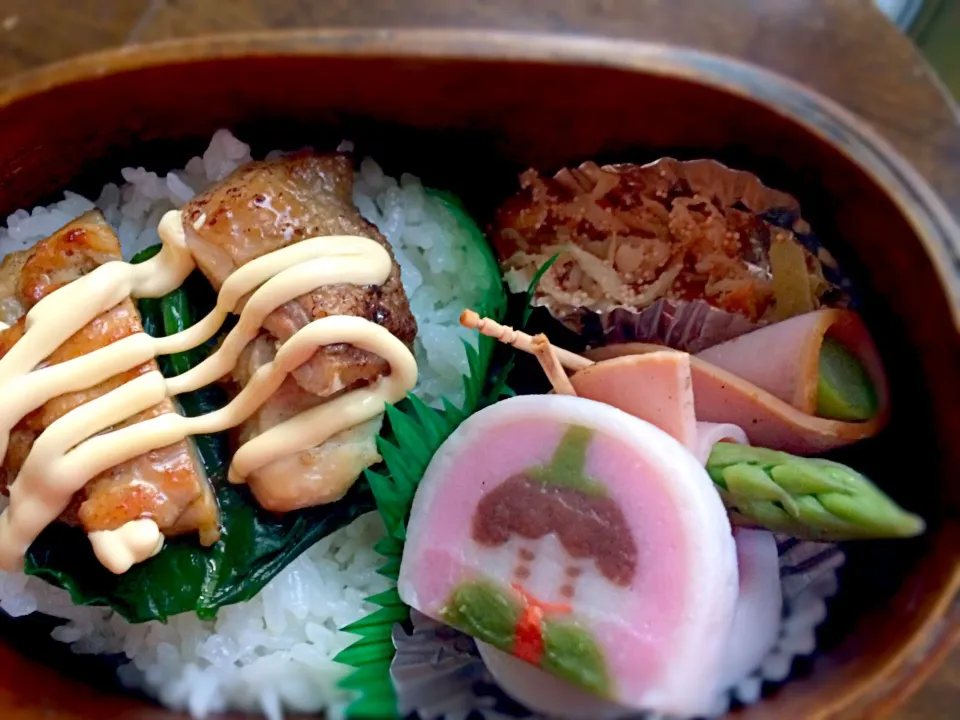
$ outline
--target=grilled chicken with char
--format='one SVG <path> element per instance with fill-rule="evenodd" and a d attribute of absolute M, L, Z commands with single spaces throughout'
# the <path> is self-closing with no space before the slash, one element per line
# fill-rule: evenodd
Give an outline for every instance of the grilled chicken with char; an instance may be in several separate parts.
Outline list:
<path fill-rule="evenodd" d="M 195 262 L 217 290 L 230 274 L 247 262 L 300 241 L 319 236 L 354 235 L 373 239 L 392 253 L 386 239 L 360 215 L 352 201 L 353 171 L 349 156 L 298 153 L 275 160 L 249 163 L 191 202 L 183 210 L 184 231 Z M 237 385 L 244 387 L 256 369 L 273 360 L 278 346 L 312 321 L 335 314 L 361 317 L 383 326 L 409 346 L 418 329 L 401 283 L 399 267 L 395 260 L 388 279 L 380 286 L 360 286 L 346 283 L 322 286 L 278 308 L 265 319 L 263 333 L 247 347 L 232 375 Z M 375 442 L 382 421 L 380 417 L 335 435 L 320 446 L 279 459 L 249 475 L 247 481 L 261 506 L 280 512 L 336 501 L 347 491 L 363 470 L 379 460 Z M 241 444 L 301 412 L 349 391 L 372 383 L 390 371 L 387 362 L 377 355 L 346 343 L 322 347 L 306 362 L 297 368 L 270 400 L 239 428 L 238 438 Z"/>
<path fill-rule="evenodd" d="M 217 542 L 220 532 L 218 507 L 213 492 L 193 443 L 187 440 L 151 451 L 101 473 L 76 494 L 60 520 L 83 528 L 87 533 L 117 529 L 128 522 L 140 519 L 153 519 L 166 537 L 197 532 L 204 546 Z M 24 336 L 26 312 L 50 293 L 110 261 L 121 260 L 119 240 L 98 211 L 90 211 L 29 250 L 8 255 L 0 266 L 0 306 L 10 327 L 0 332 L 0 359 Z M 24 418 L 13 428 L 0 472 L 0 487 L 4 492 L 15 479 L 38 436 L 55 421 L 77 407 L 102 396 L 141 375 L 159 371 L 156 361 L 151 361 L 114 376 L 93 387 L 54 398 Z M 132 299 L 126 298 L 65 341 L 45 361 L 45 366 L 58 364 L 87 354 L 144 330 Z M 122 427 L 177 410 L 172 400 L 166 400 L 110 429 Z"/>

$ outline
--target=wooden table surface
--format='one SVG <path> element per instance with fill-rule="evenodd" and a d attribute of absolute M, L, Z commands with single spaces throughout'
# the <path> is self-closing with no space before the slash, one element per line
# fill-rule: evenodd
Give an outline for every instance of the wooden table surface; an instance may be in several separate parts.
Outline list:
<path fill-rule="evenodd" d="M 740 57 L 795 78 L 842 103 L 878 128 L 927 178 L 960 217 L 960 131 L 957 108 L 948 99 L 912 45 L 866 0 L 569 0 L 0 0 L 0 81 L 7 76 L 82 53 L 113 47 L 218 32 L 321 26 L 461 26 L 592 34 L 671 42 Z M 960 717 L 960 649 L 896 716 L 897 720 L 946 720 Z"/>

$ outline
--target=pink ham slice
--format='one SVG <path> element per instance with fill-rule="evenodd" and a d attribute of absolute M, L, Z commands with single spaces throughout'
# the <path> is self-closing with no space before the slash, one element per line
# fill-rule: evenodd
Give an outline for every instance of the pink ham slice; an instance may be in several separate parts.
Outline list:
<path fill-rule="evenodd" d="M 700 352 L 697 357 L 711 364 L 761 388 L 802 412 L 813 415 L 816 411 L 820 351 L 825 337 L 829 336 L 840 342 L 862 362 L 881 397 L 881 407 L 885 407 L 887 381 L 879 355 L 865 326 L 856 313 L 834 309 L 823 309 L 779 322 Z"/>
<path fill-rule="evenodd" d="M 732 424 L 743 428 L 751 444 L 803 455 L 817 454 L 873 436 L 885 426 L 889 416 L 889 393 L 887 381 L 879 355 L 865 327 L 856 314 L 838 310 L 821 310 L 761 329 L 689 358 L 696 419 L 700 421 Z M 878 411 L 875 417 L 865 422 L 850 422 L 821 418 L 814 415 L 820 346 L 825 336 L 834 337 L 860 360 L 872 381 L 877 394 Z M 576 389 L 578 375 L 593 372 L 596 378 L 604 366 L 616 359 L 665 352 L 661 346 L 639 343 L 602 347 L 586 354 L 597 363 L 570 378 Z M 613 397 L 624 391 L 623 376 L 618 388 L 607 389 L 607 395 Z M 600 385 L 594 380 L 590 388 Z"/>
<path fill-rule="evenodd" d="M 570 381 L 579 396 L 610 405 L 656 426 L 673 437 L 691 451 L 696 447 L 697 427 L 689 358 L 688 354 L 667 350 L 642 355 L 622 357 L 595 364 L 573 375 Z"/>
<path fill-rule="evenodd" d="M 688 354 L 670 350 L 661 350 L 649 354 L 625 356 L 597 363 L 573 375 L 570 382 L 579 396 L 610 405 L 656 426 L 676 439 L 704 464 L 715 442 L 729 441 L 747 444 L 747 437 L 741 428 L 730 423 L 699 422 L 696 415 L 690 358 Z"/>
<path fill-rule="evenodd" d="M 463 607 L 455 593 L 464 583 L 489 582 L 515 603 L 533 596 L 548 618 L 586 631 L 602 657 L 609 686 L 602 694 L 607 701 L 677 716 L 697 716 L 712 707 L 737 596 L 738 581 L 735 548 L 726 512 L 702 464 L 676 440 L 656 427 L 607 405 L 570 395 L 518 396 L 495 404 L 466 420 L 435 454 L 419 486 L 412 509 L 398 585 L 402 601 L 425 614 L 444 622 L 451 607 Z M 609 538 L 568 548 L 570 534 L 561 529 L 534 537 L 513 535 L 499 548 L 483 542 L 476 535 L 477 510 L 487 498 L 496 497 L 510 481 L 550 462 L 571 427 L 590 432 L 582 472 L 594 483 L 586 501 L 568 494 L 582 485 L 544 485 L 541 494 L 560 493 L 564 502 L 594 502 L 617 507 L 625 522 L 607 525 Z M 626 544 L 636 549 L 629 573 L 612 579 L 603 565 L 602 555 Z M 515 509 L 514 518 L 536 516 L 540 500 Z M 500 648 L 519 654 L 519 631 L 512 647 Z"/>

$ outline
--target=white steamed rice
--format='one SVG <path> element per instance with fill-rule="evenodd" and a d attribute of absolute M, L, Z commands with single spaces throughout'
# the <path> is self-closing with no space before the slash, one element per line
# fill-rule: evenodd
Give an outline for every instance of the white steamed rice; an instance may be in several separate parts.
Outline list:
<path fill-rule="evenodd" d="M 347 670 L 332 660 L 353 638 L 337 630 L 371 610 L 361 599 L 386 589 L 388 582 L 374 572 L 381 561 L 371 547 L 383 532 L 378 516 L 368 515 L 321 541 L 285 569 L 253 600 L 221 609 L 215 621 L 202 622 L 193 614 L 183 614 L 163 623 L 130 624 L 108 609 L 72 606 L 65 592 L 21 573 L 0 573 L 0 608 L 15 618 L 37 611 L 67 621 L 51 633 L 78 653 L 124 653 L 131 661 L 118 670 L 121 681 L 132 688 L 140 688 L 170 707 L 187 710 L 196 718 L 231 708 L 262 711 L 272 720 L 280 719 L 285 708 L 295 711 L 335 710 L 346 697 L 335 685 Z M 404 173 L 399 181 L 387 176 L 373 160 L 364 159 L 357 174 L 354 199 L 364 217 L 376 224 L 391 244 L 401 266 L 402 280 L 420 328 L 414 351 L 422 374 L 416 393 L 431 404 L 444 394 L 456 403 L 463 397 L 459 378 L 468 369 L 461 338 L 476 342 L 457 322 L 460 309 L 476 304 L 488 281 L 462 269 L 477 266 L 476 249 L 465 242 L 447 211 L 425 194 L 418 178 Z M 125 258 L 159 241 L 156 229 L 160 217 L 251 160 L 250 147 L 220 129 L 202 156 L 191 159 L 184 169 L 162 176 L 139 167 L 122 169 L 123 185 L 107 184 L 95 202 L 67 191 L 63 200 L 46 207 L 15 211 L 0 228 L 0 255 L 30 247 L 88 209 L 99 208 L 118 233 Z"/>

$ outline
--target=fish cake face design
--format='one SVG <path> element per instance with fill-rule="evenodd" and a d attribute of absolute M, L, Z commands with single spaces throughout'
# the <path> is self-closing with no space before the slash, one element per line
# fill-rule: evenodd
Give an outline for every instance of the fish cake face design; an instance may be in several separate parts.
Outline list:
<path fill-rule="evenodd" d="M 497 403 L 467 419 L 436 453 L 419 486 L 412 509 L 398 586 L 402 600 L 417 610 L 603 698 L 631 707 L 648 707 L 652 701 L 669 711 L 699 713 L 713 698 L 712 680 L 720 661 L 736 598 L 737 569 L 734 545 L 726 513 L 702 465 L 685 447 L 658 428 L 609 406 L 582 398 L 552 395 L 518 397 Z"/>

